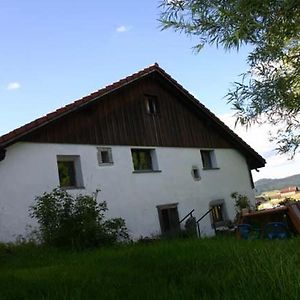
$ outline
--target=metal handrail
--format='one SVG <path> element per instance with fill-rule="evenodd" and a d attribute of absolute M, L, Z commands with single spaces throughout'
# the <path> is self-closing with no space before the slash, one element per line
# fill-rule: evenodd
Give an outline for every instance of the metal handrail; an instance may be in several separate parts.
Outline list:
<path fill-rule="evenodd" d="M 213 210 L 213 208 L 210 208 L 207 212 L 202 215 L 196 222 L 197 224 L 198 236 L 201 237 L 200 227 L 199 222 Z M 215 228 L 215 224 L 213 224 L 214 226 L 214 230 Z"/>
<path fill-rule="evenodd" d="M 183 219 L 179 221 L 179 225 L 180 224 L 186 219 L 190 216 L 192 217 L 192 213 L 193 213 L 195 209 L 194 209 L 190 211 Z"/>

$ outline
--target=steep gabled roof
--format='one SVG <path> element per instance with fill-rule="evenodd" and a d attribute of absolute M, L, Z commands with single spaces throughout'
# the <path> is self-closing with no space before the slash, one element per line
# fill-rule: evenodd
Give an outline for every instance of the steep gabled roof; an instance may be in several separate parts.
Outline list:
<path fill-rule="evenodd" d="M 67 105 L 18 128 L 0 137 L 0 150 L 18 141 L 26 135 L 49 123 L 54 121 L 78 109 L 99 99 L 104 96 L 145 77 L 152 73 L 156 73 L 171 84 L 176 90 L 185 96 L 185 98 L 189 100 L 192 105 L 214 123 L 222 133 L 224 133 L 236 147 L 238 149 L 246 156 L 249 165 L 251 169 L 263 167 L 265 164 L 265 159 L 261 156 L 237 135 L 218 118 L 185 89 L 174 79 L 155 63 L 155 64 L 103 88 L 91 94 L 73 102 Z"/>

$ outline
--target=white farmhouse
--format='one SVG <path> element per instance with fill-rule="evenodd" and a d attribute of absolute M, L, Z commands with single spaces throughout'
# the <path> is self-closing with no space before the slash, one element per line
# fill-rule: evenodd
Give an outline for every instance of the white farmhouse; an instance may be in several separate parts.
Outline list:
<path fill-rule="evenodd" d="M 156 64 L 89 95 L 0 137 L 0 241 L 13 241 L 19 234 L 24 235 L 26 226 L 34 223 L 29 216 L 28 209 L 36 196 L 60 186 L 73 193 L 92 193 L 99 189 L 98 201 L 108 201 L 108 217 L 121 217 L 126 220 L 126 224 L 133 238 L 143 237 L 167 232 L 178 228 L 179 221 L 194 209 L 193 215 L 198 219 L 211 209 L 210 213 L 199 222 L 201 233 L 205 235 L 214 235 L 214 226 L 223 225 L 225 221 L 234 218 L 234 203 L 230 196 L 233 191 L 244 194 L 254 201 L 253 184 L 250 170 L 265 166 L 265 160 Z"/>

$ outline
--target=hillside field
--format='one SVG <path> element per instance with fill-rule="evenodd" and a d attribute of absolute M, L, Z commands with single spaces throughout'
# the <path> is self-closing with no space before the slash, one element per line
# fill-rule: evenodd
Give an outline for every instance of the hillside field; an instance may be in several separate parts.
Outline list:
<path fill-rule="evenodd" d="M 289 187 L 290 186 L 300 186 L 300 174 L 295 174 L 297 175 L 294 175 L 282 178 L 272 179 L 261 179 L 255 182 L 255 189 L 256 195 L 260 195 L 262 193 L 267 191 L 278 190 Z"/>

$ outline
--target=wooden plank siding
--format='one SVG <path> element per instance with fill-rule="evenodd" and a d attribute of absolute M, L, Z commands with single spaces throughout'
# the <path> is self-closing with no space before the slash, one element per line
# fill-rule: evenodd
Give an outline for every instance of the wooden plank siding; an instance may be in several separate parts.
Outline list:
<path fill-rule="evenodd" d="M 152 146 L 177 147 L 216 148 L 233 148 L 234 146 L 215 129 L 212 123 L 204 117 L 199 116 L 199 113 L 182 99 L 183 96 L 175 92 L 164 82 L 154 76 L 139 80 L 105 96 L 94 102 L 64 116 L 28 134 L 21 139 L 24 141 L 50 143 L 113 145 Z M 159 111 L 158 115 L 151 115 L 146 112 L 145 95 L 152 95 L 157 97 Z"/>

